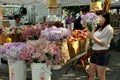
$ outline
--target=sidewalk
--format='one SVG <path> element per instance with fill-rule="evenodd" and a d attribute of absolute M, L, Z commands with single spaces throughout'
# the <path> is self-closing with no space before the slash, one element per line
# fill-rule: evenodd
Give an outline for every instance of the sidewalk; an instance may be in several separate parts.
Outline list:
<path fill-rule="evenodd" d="M 76 68 L 74 70 L 70 69 L 68 72 L 68 74 L 66 74 L 66 71 L 70 66 L 72 64 L 68 65 L 58 70 L 52 70 L 52 77 L 51 75 L 52 79 L 50 80 L 88 80 L 88 76 L 84 69 L 80 68 L 82 67 Z M 111 55 L 111 60 L 109 65 L 108 65 L 106 77 L 107 77 L 107 80 L 120 80 L 120 52 L 119 52 L 112 50 L 110 51 Z M 0 80 L 9 80 L 8 67 L 6 64 L 2 64 L 1 66 L 0 64 Z M 31 80 L 31 75 L 29 71 L 27 77 L 29 78 L 26 80 Z"/>

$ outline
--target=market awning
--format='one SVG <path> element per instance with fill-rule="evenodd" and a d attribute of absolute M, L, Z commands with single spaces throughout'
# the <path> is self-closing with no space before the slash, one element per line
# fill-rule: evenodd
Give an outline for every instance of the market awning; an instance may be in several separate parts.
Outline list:
<path fill-rule="evenodd" d="M 0 0 L 1 3 L 14 3 L 17 4 L 15 3 L 20 4 L 33 5 L 47 5 L 47 0 Z M 57 0 L 57 3 L 60 4 L 62 5 L 60 6 L 75 6 L 86 5 L 90 5 L 91 0 Z M 119 3 L 120 5 L 120 0 L 112 0 L 112 3 Z M 105 0 L 102 0 L 102 4 L 104 1 Z"/>
<path fill-rule="evenodd" d="M 116 8 L 120 8 L 120 3 L 114 3 L 112 4 L 111 4 L 110 8 L 112 9 Z"/>

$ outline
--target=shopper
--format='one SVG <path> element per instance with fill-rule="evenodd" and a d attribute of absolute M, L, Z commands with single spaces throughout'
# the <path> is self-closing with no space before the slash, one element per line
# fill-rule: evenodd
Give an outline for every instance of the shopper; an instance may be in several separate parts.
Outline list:
<path fill-rule="evenodd" d="M 66 21 L 65 19 L 66 28 L 68 28 L 72 30 L 74 29 L 74 24 L 75 18 L 73 16 L 73 14 L 72 16 L 69 12 L 67 15 Z"/>
<path fill-rule="evenodd" d="M 23 24 L 20 22 L 21 18 L 20 15 L 16 15 L 14 16 L 15 22 L 15 26 L 18 27 L 16 26 L 21 26 Z"/>
<path fill-rule="evenodd" d="M 80 13 L 80 16 L 75 20 L 74 25 L 74 30 L 83 30 L 84 28 L 81 23 L 81 16 L 86 14 L 89 12 L 89 8 L 84 8 L 82 11 L 82 15 Z"/>
<path fill-rule="evenodd" d="M 98 79 L 101 80 L 106 80 L 105 76 L 106 72 L 106 68 L 109 62 L 110 56 L 109 51 L 108 53 L 109 46 L 110 48 L 110 43 L 113 36 L 113 29 L 110 24 L 110 14 L 107 12 L 102 12 L 100 16 L 99 14 L 100 18 L 100 26 L 96 28 L 95 32 L 93 33 L 89 31 L 89 39 L 90 37 L 93 41 L 92 51 L 91 54 L 90 58 L 89 71 L 88 70 L 89 76 L 89 80 L 96 80 L 94 79 L 95 75 L 94 75 L 96 71 L 97 73 Z"/>

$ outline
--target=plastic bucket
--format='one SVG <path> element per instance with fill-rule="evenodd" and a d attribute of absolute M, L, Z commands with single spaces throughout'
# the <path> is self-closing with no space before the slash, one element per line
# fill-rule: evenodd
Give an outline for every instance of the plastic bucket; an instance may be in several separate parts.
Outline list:
<path fill-rule="evenodd" d="M 9 72 L 9 76 L 10 80 L 26 80 L 26 63 L 25 65 L 24 61 L 15 61 L 15 62 L 8 60 Z"/>
<path fill-rule="evenodd" d="M 46 65 L 46 63 L 32 63 L 31 66 L 32 76 L 32 80 L 51 80 L 51 65 Z"/>

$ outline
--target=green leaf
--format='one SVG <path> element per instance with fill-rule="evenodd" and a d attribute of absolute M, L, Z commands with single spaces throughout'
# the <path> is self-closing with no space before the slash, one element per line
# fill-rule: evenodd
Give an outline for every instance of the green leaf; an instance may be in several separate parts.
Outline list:
<path fill-rule="evenodd" d="M 51 54 L 47 53 L 45 53 L 46 56 L 50 61 L 52 58 Z"/>

